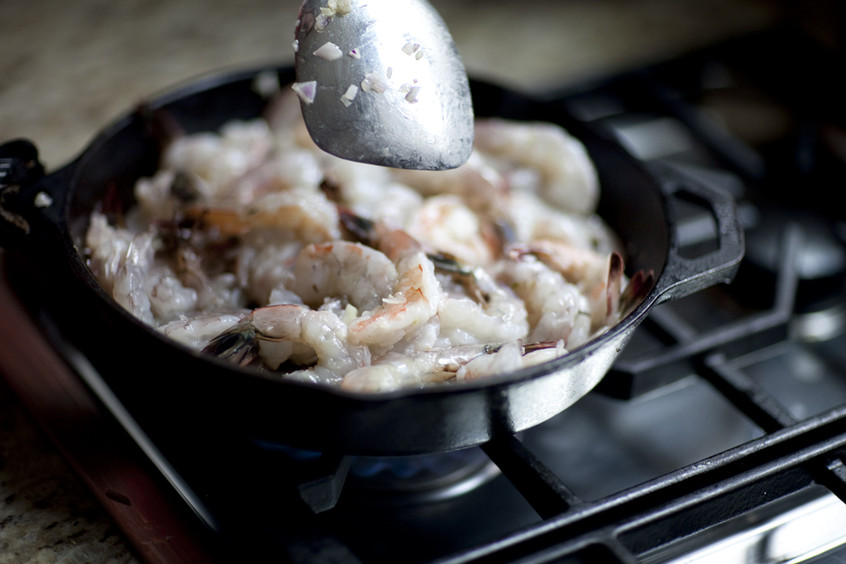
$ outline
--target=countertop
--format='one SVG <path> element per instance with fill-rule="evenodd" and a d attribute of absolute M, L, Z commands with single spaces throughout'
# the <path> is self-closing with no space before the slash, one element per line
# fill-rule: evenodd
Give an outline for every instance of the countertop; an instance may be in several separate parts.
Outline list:
<path fill-rule="evenodd" d="M 77 155 L 97 132 L 144 98 L 201 75 L 241 66 L 293 60 L 292 38 L 299 0 L 208 0 L 144 0 L 55 2 L 48 0 L 4 0 L 0 5 L 0 141 L 22 136 L 35 140 L 48 171 L 56 169 Z M 836 2 L 782 2 L 741 0 L 619 0 L 563 1 L 432 0 L 450 27 L 469 74 L 528 90 L 540 90 L 651 63 L 735 35 L 775 25 L 801 8 L 802 24 L 816 26 L 824 39 L 829 31 L 825 14 Z M 141 558 L 9 388 L 0 379 L 0 562 L 133 562 Z"/>

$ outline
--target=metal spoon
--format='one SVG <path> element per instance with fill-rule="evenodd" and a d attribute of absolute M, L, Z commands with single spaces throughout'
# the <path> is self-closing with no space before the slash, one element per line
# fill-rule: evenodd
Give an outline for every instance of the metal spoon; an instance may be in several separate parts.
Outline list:
<path fill-rule="evenodd" d="M 325 151 L 345 159 L 398 168 L 437 170 L 454 168 L 467 161 L 473 146 L 473 110 L 467 76 L 451 35 L 436 10 L 426 0 L 304 0 L 295 31 L 295 89 L 300 96 L 302 110 L 308 130 L 316 144 Z"/>

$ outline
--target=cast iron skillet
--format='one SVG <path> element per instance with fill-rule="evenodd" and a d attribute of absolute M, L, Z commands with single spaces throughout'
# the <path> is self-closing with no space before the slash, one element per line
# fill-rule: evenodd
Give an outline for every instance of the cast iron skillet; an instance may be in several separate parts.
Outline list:
<path fill-rule="evenodd" d="M 646 169 L 608 138 L 572 118 L 556 102 L 536 100 L 487 83 L 473 81 L 472 86 L 476 115 L 558 122 L 585 143 L 599 171 L 602 190 L 599 212 L 626 244 L 627 271 L 653 271 L 656 281 L 641 305 L 608 332 L 554 362 L 483 381 L 379 395 L 359 395 L 286 381 L 244 370 L 181 347 L 140 323 L 105 294 L 91 275 L 80 253 L 90 211 L 115 194 L 125 207 L 131 205 L 134 180 L 157 170 L 159 150 L 148 119 L 134 111 L 101 133 L 77 159 L 55 172 L 44 177 L 34 145 L 20 139 L 4 144 L 0 172 L 0 242 L 8 250 L 30 259 L 49 281 L 64 328 L 125 403 L 187 421 L 221 425 L 254 438 L 311 450 L 349 454 L 388 455 L 445 451 L 481 444 L 496 436 L 527 429 L 561 412 L 593 388 L 603 377 L 640 322 L 653 306 L 732 279 L 743 254 L 743 240 L 733 201 L 723 193 L 674 178 L 669 170 Z M 267 101 L 253 88 L 257 75 L 273 71 L 284 85 L 294 80 L 292 68 L 263 67 L 207 77 L 149 101 L 149 109 L 164 108 L 189 132 L 215 129 L 227 121 L 260 115 Z M 687 259 L 680 253 L 673 210 L 680 200 L 694 201 L 711 211 L 717 227 L 718 249 Z"/>

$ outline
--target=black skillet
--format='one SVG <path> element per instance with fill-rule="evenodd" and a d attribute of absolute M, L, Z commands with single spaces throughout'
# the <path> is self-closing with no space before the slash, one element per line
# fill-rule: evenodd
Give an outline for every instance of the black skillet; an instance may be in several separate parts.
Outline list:
<path fill-rule="evenodd" d="M 659 304 L 732 279 L 743 254 L 743 238 L 732 199 L 724 193 L 684 180 L 666 170 L 644 167 L 603 134 L 572 118 L 558 103 L 533 99 L 487 83 L 471 81 L 476 115 L 560 123 L 585 143 L 598 169 L 602 190 L 599 212 L 625 243 L 627 272 L 653 271 L 655 283 L 641 304 L 606 333 L 553 362 L 483 381 L 376 395 L 362 395 L 291 382 L 241 369 L 179 346 L 136 320 L 104 293 L 85 265 L 81 246 L 90 212 L 116 193 L 123 206 L 131 205 L 134 180 L 157 170 L 159 149 L 148 119 L 134 111 L 99 134 L 80 156 L 59 170 L 44 176 L 34 145 L 16 140 L 0 147 L 0 244 L 16 256 L 25 257 L 49 284 L 45 295 L 63 328 L 97 368 L 113 390 L 128 406 L 171 415 L 174 421 L 209 422 L 255 438 L 311 450 L 352 454 L 389 455 L 445 451 L 481 444 L 500 434 L 509 434 L 537 425 L 570 406 L 599 383 L 648 311 Z M 293 69 L 263 67 L 207 77 L 149 101 L 148 108 L 165 108 L 187 132 L 216 129 L 228 120 L 256 117 L 262 113 L 267 101 L 253 87 L 259 73 L 276 72 L 282 85 L 293 81 Z M 680 200 L 695 201 L 713 214 L 717 236 L 717 249 L 691 259 L 680 253 L 674 209 Z"/>

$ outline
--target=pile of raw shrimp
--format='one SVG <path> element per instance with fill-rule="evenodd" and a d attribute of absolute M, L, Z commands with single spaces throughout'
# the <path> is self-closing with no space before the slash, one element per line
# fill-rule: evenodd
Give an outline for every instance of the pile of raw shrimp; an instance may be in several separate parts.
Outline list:
<path fill-rule="evenodd" d="M 556 124 L 477 119 L 475 149 L 467 164 L 450 171 L 406 171 L 344 161 L 319 150 L 308 137 L 296 97 L 282 89 L 262 118 L 228 123 L 216 132 L 174 135 L 164 147 L 159 171 L 136 182 L 134 207 L 119 215 L 93 212 L 86 238 L 88 265 L 107 293 L 138 318 L 186 346 L 290 379 L 370 392 L 471 380 L 535 365 L 563 355 L 615 324 L 633 301 L 614 234 L 595 213 L 599 190 L 595 168 L 581 143 Z"/>

